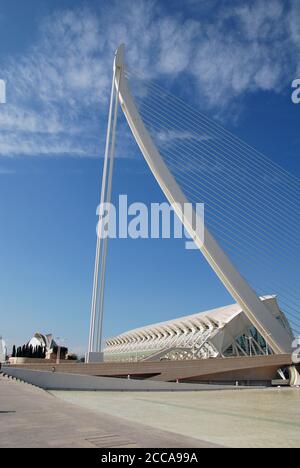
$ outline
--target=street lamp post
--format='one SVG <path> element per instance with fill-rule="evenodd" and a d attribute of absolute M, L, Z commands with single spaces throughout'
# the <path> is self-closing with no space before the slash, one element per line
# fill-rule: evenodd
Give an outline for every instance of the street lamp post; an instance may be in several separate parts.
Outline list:
<path fill-rule="evenodd" d="M 66 339 L 64 338 L 56 337 L 55 340 L 57 344 L 57 351 L 56 364 L 59 365 L 60 363 L 60 359 L 61 349 L 64 344 L 66 344 Z"/>

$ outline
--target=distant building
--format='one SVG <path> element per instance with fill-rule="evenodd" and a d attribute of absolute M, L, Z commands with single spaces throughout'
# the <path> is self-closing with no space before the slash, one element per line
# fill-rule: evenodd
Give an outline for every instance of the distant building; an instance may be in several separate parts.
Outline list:
<path fill-rule="evenodd" d="M 28 346 L 32 346 L 33 349 L 40 347 L 44 348 L 46 352 L 46 356 L 45 359 L 56 359 L 58 351 L 58 348 L 60 348 L 60 358 L 63 359 L 67 358 L 68 350 L 66 347 L 60 346 L 56 343 L 54 339 L 52 334 L 45 335 L 38 332 L 34 335 L 28 343 Z"/>
<path fill-rule="evenodd" d="M 273 354 L 273 351 L 249 320 L 237 303 L 225 307 L 184 317 L 161 323 L 155 324 L 132 330 L 107 340 L 104 355 L 104 361 L 116 361 L 177 360 L 206 359 L 240 356 L 252 356 Z M 267 296 L 261 298 L 268 310 L 288 331 L 292 341 L 293 335 L 286 317 L 280 309 L 275 296 Z"/>
<path fill-rule="evenodd" d="M 52 334 L 43 334 L 38 332 L 25 344 L 17 348 L 15 356 L 10 357 L 8 361 L 12 364 L 23 364 L 45 360 L 56 360 L 59 352 L 61 360 L 67 359 L 76 359 L 71 355 L 69 357 L 67 348 L 56 343 L 54 339 Z"/>
<path fill-rule="evenodd" d="M 45 351 L 48 351 L 56 346 L 57 346 L 54 340 L 53 339 L 53 335 L 51 334 L 45 335 L 38 332 L 34 334 L 34 335 L 28 343 L 28 345 L 33 347 L 34 348 L 41 346 L 47 350 Z"/>
<path fill-rule="evenodd" d="M 2 337 L 0 335 L 0 363 L 6 361 L 7 352 L 7 348 L 5 343 Z"/>
<path fill-rule="evenodd" d="M 57 343 L 54 341 L 53 336 L 54 335 L 50 334 L 45 335 L 38 332 L 34 334 L 34 335 L 28 343 L 29 346 L 32 346 L 33 349 L 40 347 L 44 348 L 46 352 L 46 359 L 50 359 L 55 357 L 56 355 L 56 351 L 58 347 Z"/>

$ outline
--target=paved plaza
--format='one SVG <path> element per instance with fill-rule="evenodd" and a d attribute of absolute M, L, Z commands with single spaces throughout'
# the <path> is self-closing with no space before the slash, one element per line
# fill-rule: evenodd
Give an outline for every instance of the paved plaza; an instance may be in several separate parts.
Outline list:
<path fill-rule="evenodd" d="M 90 392 L 54 391 L 50 393 L 27 384 L 0 376 L 0 448 L 13 447 L 85 447 L 93 448 L 108 447 L 192 447 L 197 448 L 216 447 L 300 447 L 300 389 L 271 389 L 235 391 L 171 392 Z"/>
<path fill-rule="evenodd" d="M 145 421 L 155 430 L 161 430 L 173 432 L 176 437 L 191 437 L 204 441 L 208 444 L 216 444 L 227 447 L 250 447 L 254 448 L 269 447 L 300 447 L 300 390 L 288 388 L 275 389 L 269 389 L 234 391 L 230 390 L 193 392 L 136 393 L 130 392 L 123 393 L 109 392 L 98 393 L 88 392 L 54 392 L 57 396 L 82 407 L 96 412 L 103 411 L 107 414 L 121 417 L 127 421 L 138 423 Z"/>
<path fill-rule="evenodd" d="M 0 448 L 56 448 L 54 447 L 65 448 L 135 447 L 211 447 L 211 444 L 165 431 L 117 417 L 96 411 L 79 407 L 64 401 L 36 387 L 0 376 Z"/>

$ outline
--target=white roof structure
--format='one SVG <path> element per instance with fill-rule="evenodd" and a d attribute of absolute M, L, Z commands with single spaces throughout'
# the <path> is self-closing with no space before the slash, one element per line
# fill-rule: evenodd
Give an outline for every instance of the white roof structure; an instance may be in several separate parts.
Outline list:
<path fill-rule="evenodd" d="M 34 349 L 39 347 L 40 345 L 48 351 L 56 345 L 56 344 L 53 339 L 53 335 L 51 334 L 45 335 L 38 332 L 34 334 L 34 335 L 29 342 L 28 345 L 33 347 Z"/>
<path fill-rule="evenodd" d="M 6 361 L 7 352 L 7 348 L 5 343 L 2 337 L 0 335 L 0 363 Z"/>
<path fill-rule="evenodd" d="M 106 361 L 156 360 L 161 359 L 173 360 L 197 358 L 204 359 L 218 357 L 269 354 L 274 353 L 251 323 L 238 304 L 234 304 L 209 311 L 183 317 L 169 321 L 155 324 L 132 330 L 107 340 L 104 355 Z M 261 298 L 264 303 L 269 314 L 276 318 L 292 337 L 292 333 L 287 320 L 278 305 L 276 296 L 266 296 Z"/>

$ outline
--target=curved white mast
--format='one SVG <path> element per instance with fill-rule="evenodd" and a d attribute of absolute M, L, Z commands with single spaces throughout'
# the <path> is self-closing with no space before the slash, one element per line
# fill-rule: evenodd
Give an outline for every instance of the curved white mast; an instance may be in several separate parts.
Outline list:
<path fill-rule="evenodd" d="M 204 241 L 194 230 L 191 219 L 181 209 L 188 201 L 164 162 L 142 120 L 130 91 L 127 79 L 124 74 L 124 44 L 116 50 L 115 63 L 115 70 L 119 70 L 120 76 L 115 78 L 115 85 L 118 92 L 121 106 L 134 137 L 143 155 L 153 174 L 168 200 L 183 223 L 185 228 L 192 237 L 199 249 L 229 292 L 234 299 L 241 307 L 251 322 L 276 354 L 291 353 L 291 335 L 262 302 L 231 262 L 207 228 L 205 228 Z"/>

